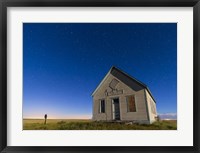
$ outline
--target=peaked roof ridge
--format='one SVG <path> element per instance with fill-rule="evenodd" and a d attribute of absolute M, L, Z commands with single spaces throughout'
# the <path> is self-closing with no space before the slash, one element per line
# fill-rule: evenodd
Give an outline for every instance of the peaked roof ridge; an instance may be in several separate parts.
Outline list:
<path fill-rule="evenodd" d="M 115 69 L 121 72 L 127 76 L 128 77 L 134 80 L 138 83 L 146 88 L 148 87 L 148 86 L 134 77 L 133 77 L 127 73 L 115 66 L 112 66 L 111 68 L 111 72 L 114 68 Z"/>
<path fill-rule="evenodd" d="M 130 79 L 134 81 L 145 88 L 149 93 L 153 100 L 156 102 L 150 90 L 147 85 L 143 83 L 135 78 L 131 76 L 122 70 L 114 66 L 112 66 L 110 71 L 108 72 L 110 72 L 115 69 L 116 70 L 120 72 L 126 76 Z"/>
<path fill-rule="evenodd" d="M 108 75 L 112 73 L 113 70 L 115 70 L 121 73 L 127 77 L 131 80 L 135 81 L 135 82 L 143 87 L 147 90 L 154 101 L 156 102 L 154 98 L 147 85 L 133 77 L 128 74 L 122 70 L 115 66 L 112 66 L 106 75 L 96 88 L 93 92 L 92 95 L 94 95 L 94 94 L 104 81 L 107 77 Z"/>

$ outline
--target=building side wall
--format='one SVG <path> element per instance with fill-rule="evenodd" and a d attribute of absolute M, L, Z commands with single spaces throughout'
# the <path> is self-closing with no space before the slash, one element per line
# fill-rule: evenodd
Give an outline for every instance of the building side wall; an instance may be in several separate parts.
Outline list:
<path fill-rule="evenodd" d="M 120 117 L 122 121 L 137 121 L 143 123 L 147 123 L 149 122 L 148 117 L 146 103 L 146 98 L 144 93 L 144 89 L 137 91 L 132 90 L 132 89 L 122 82 L 115 77 L 111 74 L 109 74 L 109 75 L 102 85 L 101 86 L 94 95 L 93 98 L 93 120 L 100 121 L 100 120 L 109 121 L 113 120 L 113 112 L 112 99 L 115 98 L 119 98 L 120 108 Z M 128 112 L 127 108 L 127 104 L 126 97 L 132 95 L 136 96 L 135 97 L 136 108 L 136 112 Z M 109 86 L 110 82 L 114 79 L 117 79 L 119 82 L 116 87 L 116 88 L 118 91 L 123 90 L 123 92 L 122 94 L 118 94 L 112 95 L 107 96 L 106 91 L 109 92 L 111 92 L 112 91 L 110 87 Z M 105 104 L 106 102 L 105 109 L 105 113 L 100 113 L 99 106 L 100 108 L 100 99 L 105 99 Z"/>
<path fill-rule="evenodd" d="M 147 90 L 145 88 L 145 90 L 147 101 L 148 108 L 149 116 L 150 123 L 152 123 L 156 121 L 157 113 L 156 104 L 154 100 L 152 98 Z"/>

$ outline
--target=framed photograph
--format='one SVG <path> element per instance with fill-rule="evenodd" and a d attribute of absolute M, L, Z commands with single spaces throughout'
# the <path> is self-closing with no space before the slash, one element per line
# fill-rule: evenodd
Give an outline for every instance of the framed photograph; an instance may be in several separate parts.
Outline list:
<path fill-rule="evenodd" d="M 199 152 L 199 95 L 199 29 L 199 1 L 179 0 L 160 1 L 112 0 L 105 1 L 97 0 L 78 1 L 60 0 L 41 1 L 33 0 L 28 1 L 22 0 L 0 1 L 1 18 L 0 35 L 1 86 L 0 144 L 0 152 L 120 152 L 183 152 Z"/>

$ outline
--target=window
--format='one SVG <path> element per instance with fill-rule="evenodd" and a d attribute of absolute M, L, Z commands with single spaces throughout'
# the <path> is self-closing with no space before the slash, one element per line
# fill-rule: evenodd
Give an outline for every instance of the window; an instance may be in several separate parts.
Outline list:
<path fill-rule="evenodd" d="M 114 79 L 110 82 L 109 86 L 111 89 L 115 89 L 117 85 L 119 82 L 118 80 Z"/>
<path fill-rule="evenodd" d="M 136 107 L 135 100 L 135 96 L 133 95 L 129 96 L 127 96 L 127 111 L 130 112 L 136 112 Z"/>
<path fill-rule="evenodd" d="M 103 99 L 101 100 L 100 101 L 100 113 L 105 113 L 105 100 Z"/>

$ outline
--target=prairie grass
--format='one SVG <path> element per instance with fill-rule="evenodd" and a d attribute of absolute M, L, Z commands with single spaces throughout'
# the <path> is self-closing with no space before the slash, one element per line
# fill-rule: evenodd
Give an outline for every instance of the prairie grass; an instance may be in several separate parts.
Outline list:
<path fill-rule="evenodd" d="M 149 125 L 143 124 L 138 124 L 126 125 L 125 123 L 115 122 L 96 122 L 89 120 L 79 120 L 59 119 L 49 119 L 47 120 L 47 124 L 44 124 L 44 120 L 40 119 L 24 119 L 23 122 L 23 130 L 176 130 L 177 128 L 177 121 L 175 120 L 166 120 L 155 122 L 154 123 Z"/>

